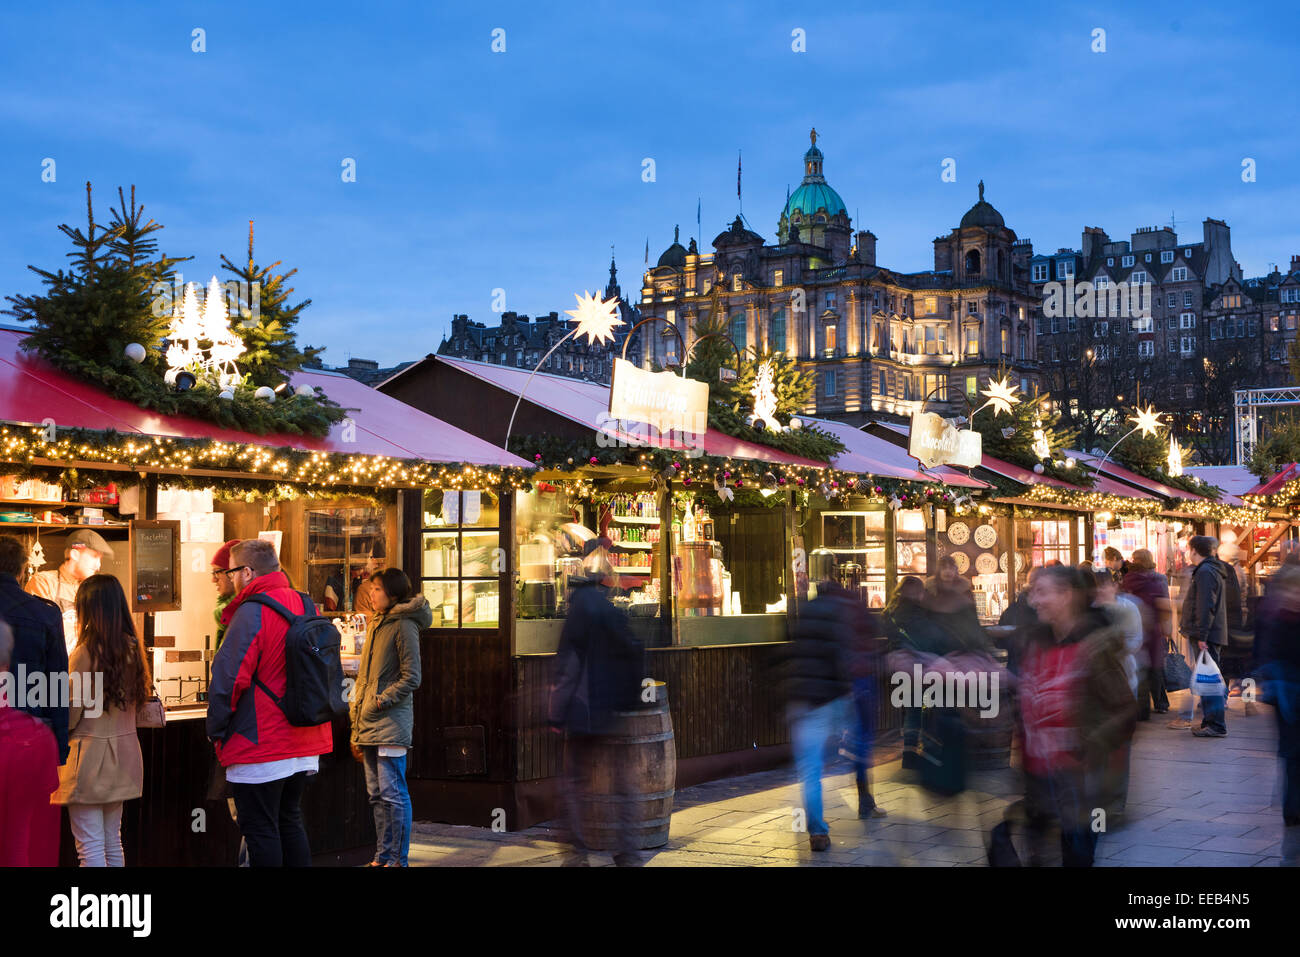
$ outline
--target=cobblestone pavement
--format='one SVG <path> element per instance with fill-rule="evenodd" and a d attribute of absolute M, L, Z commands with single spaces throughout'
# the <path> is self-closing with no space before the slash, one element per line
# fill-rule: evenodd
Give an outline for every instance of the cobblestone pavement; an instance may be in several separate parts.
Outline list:
<path fill-rule="evenodd" d="M 667 846 L 642 853 L 644 866 L 986 866 L 986 836 L 1018 794 L 1018 774 L 1012 770 L 971 773 L 966 792 L 948 799 L 928 792 L 894 759 L 873 769 L 873 792 L 888 816 L 859 822 L 852 772 L 842 760 L 830 766 L 824 779 L 824 796 L 832 846 L 828 852 L 811 853 L 806 835 L 792 831 L 793 809 L 799 806 L 799 790 L 791 767 L 702 784 L 678 792 Z M 1278 866 L 1283 836 L 1274 717 L 1270 708 L 1230 699 L 1227 739 L 1201 739 L 1167 725 L 1189 702 L 1185 692 L 1172 696 L 1172 712 L 1139 724 L 1132 755 L 1132 772 L 1125 823 L 1099 837 L 1097 866 Z M 585 860 L 568 849 L 557 821 L 513 833 L 495 833 L 488 829 L 416 822 L 410 853 L 411 866 L 571 866 Z M 610 855 L 593 853 L 585 858 L 592 866 L 611 865 Z"/>

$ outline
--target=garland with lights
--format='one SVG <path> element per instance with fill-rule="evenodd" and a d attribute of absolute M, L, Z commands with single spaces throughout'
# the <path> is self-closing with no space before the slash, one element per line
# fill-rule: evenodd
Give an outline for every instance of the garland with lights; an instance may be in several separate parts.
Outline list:
<path fill-rule="evenodd" d="M 1021 493 L 1021 497 L 1047 505 L 1062 505 L 1093 512 L 1106 511 L 1123 515 L 1148 516 L 1166 510 L 1167 505 L 1162 499 L 1138 499 L 1087 489 L 1071 489 L 1045 485 L 1030 485 Z"/>
<path fill-rule="evenodd" d="M 1267 519 L 1267 509 L 1249 505 L 1241 507 L 1206 499 L 1188 502 L 1180 500 L 1173 506 L 1173 510 L 1194 515 L 1206 519 L 1237 525 L 1245 525 Z"/>
<path fill-rule="evenodd" d="M 301 494 L 338 495 L 343 489 L 454 488 L 521 488 L 528 482 L 527 471 L 512 467 L 493 467 L 462 463 L 444 463 L 258 446 L 199 439 L 122 435 L 84 430 L 63 431 L 48 441 L 42 428 L 0 427 L 0 461 L 17 467 L 4 466 L 6 471 L 33 475 L 55 463 L 78 463 L 78 474 L 121 479 L 121 468 L 133 471 L 151 471 L 167 475 L 169 484 L 221 487 L 239 494 L 258 495 L 281 486 L 297 486 Z M 231 471 L 231 478 L 191 475 L 195 469 Z M 95 470 L 95 463 L 120 467 L 116 469 Z"/>

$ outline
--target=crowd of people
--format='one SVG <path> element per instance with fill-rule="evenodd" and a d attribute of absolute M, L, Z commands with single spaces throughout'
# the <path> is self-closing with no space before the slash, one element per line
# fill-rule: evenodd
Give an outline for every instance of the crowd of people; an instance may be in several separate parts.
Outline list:
<path fill-rule="evenodd" d="M 67 700 L 0 700 L 0 866 L 55 866 L 59 856 L 60 807 L 65 805 L 81 866 L 124 866 L 121 826 L 124 802 L 141 797 L 145 778 L 139 732 L 153 694 L 153 680 L 143 639 L 137 632 L 125 593 L 116 577 L 98 572 L 102 538 L 69 538 L 67 559 L 52 582 L 33 575 L 25 591 L 20 585 L 29 555 L 18 539 L 0 536 L 0 672 L 28 675 L 94 675 L 95 681 L 69 681 Z M 270 542 L 233 540 L 217 549 L 212 565 L 217 642 L 207 700 L 206 730 L 214 750 L 214 774 L 208 797 L 225 800 L 241 835 L 240 862 L 255 867 L 308 866 L 312 858 L 301 808 L 303 792 L 333 745 L 330 719 L 305 723 L 290 704 L 290 632 L 317 615 L 311 598 L 293 587 Z M 421 682 L 419 632 L 431 624 L 432 609 L 400 569 L 373 567 L 365 590 L 372 612 L 349 704 L 352 754 L 362 765 L 376 830 L 376 854 L 369 866 L 407 866 L 413 812 L 406 781 L 406 754 L 411 744 L 414 692 Z M 65 582 L 70 585 L 71 616 L 56 601 Z M 70 655 L 65 637 L 65 622 L 76 622 Z"/>
<path fill-rule="evenodd" d="M 1187 670 L 1202 707 L 1200 724 L 1178 717 L 1169 725 L 1208 740 L 1227 736 L 1226 650 L 1245 637 L 1251 653 L 1238 660 L 1235 693 L 1274 705 L 1283 770 L 1284 855 L 1294 864 L 1300 847 L 1300 551 L 1290 547 L 1255 608 L 1248 600 L 1236 553 L 1206 536 L 1193 536 L 1177 601 L 1149 550 L 1105 551 L 1100 565 L 1032 567 L 994 635 L 980 624 L 971 587 L 951 557 L 941 558 L 933 578 L 904 577 L 879 616 L 839 584 L 833 558 L 817 572 L 816 598 L 801 607 L 788 641 L 774 651 L 771 675 L 783 689 L 810 848 L 830 848 L 821 784 L 830 742 L 853 763 L 861 819 L 886 815 L 872 795 L 869 776 L 883 679 L 902 673 L 989 673 L 1008 693 L 1021 747 L 1022 811 L 1031 865 L 1046 863 L 1058 833 L 1060 861 L 1067 866 L 1091 866 L 1099 832 L 1122 825 L 1129 786 L 1131 742 L 1138 722 L 1171 711 L 1166 676 Z M 28 555 L 16 538 L 0 537 L 0 672 L 95 674 L 102 682 L 69 683 L 69 700 L 0 703 L 0 865 L 54 865 L 58 858 L 60 806 L 65 806 L 82 866 L 123 866 L 121 823 L 124 803 L 142 795 L 144 772 L 137 726 L 153 691 L 148 655 L 117 577 L 99 572 L 94 539 L 71 542 L 65 560 L 73 607 L 57 602 L 64 578 L 20 587 Z M 207 699 L 206 731 L 215 751 L 210 799 L 224 799 L 241 836 L 240 861 L 251 866 L 307 866 L 312 858 L 300 805 L 304 791 L 333 745 L 330 721 L 294 721 L 287 707 L 290 633 L 318 613 L 310 597 L 294 588 L 268 541 L 233 541 L 224 544 L 212 559 L 217 644 Z M 361 764 L 377 831 L 373 866 L 406 866 L 413 823 L 405 766 L 413 728 L 413 696 L 421 681 L 419 634 L 431 625 L 432 609 L 400 569 L 367 567 L 368 630 L 349 707 L 352 754 Z M 586 852 L 580 806 L 599 748 L 621 711 L 637 708 L 646 669 L 643 650 L 607 593 L 615 572 L 596 541 L 576 577 L 559 649 L 549 724 L 565 737 L 567 806 L 575 850 Z M 902 702 L 902 766 L 952 793 L 964 787 L 958 702 Z M 627 822 L 615 822 L 616 863 L 635 864 L 639 859 Z M 76 624 L 70 654 L 64 635 L 69 620 Z M 619 778 L 615 798 L 633 785 Z"/>
<path fill-rule="evenodd" d="M 831 847 L 820 792 L 828 741 L 845 736 L 859 781 L 859 817 L 880 813 L 865 784 L 873 706 L 861 708 L 862 687 L 880 688 L 916 667 L 925 672 L 993 673 L 1012 693 L 1024 797 L 1012 807 L 1026 834 L 1030 865 L 1054 861 L 1053 834 L 1059 834 L 1059 859 L 1065 866 L 1091 866 L 1099 833 L 1123 826 L 1129 786 L 1131 744 L 1138 722 L 1171 712 L 1166 673 L 1176 659 L 1201 705 L 1200 723 L 1177 716 L 1168 725 L 1203 739 L 1227 737 L 1227 697 L 1239 694 L 1275 705 L 1283 770 L 1284 858 L 1295 864 L 1300 842 L 1300 553 L 1292 548 L 1255 609 L 1248 603 L 1237 549 L 1204 535 L 1187 541 L 1187 566 L 1174 598 L 1149 549 L 1137 549 L 1127 558 L 1115 548 L 1105 548 L 1101 563 L 1069 566 L 1055 562 L 1031 569 L 996 629 L 981 628 L 970 586 L 949 556 L 941 559 L 931 580 L 903 577 L 877 623 L 837 582 L 834 567 L 822 569 L 816 597 L 802 613 L 778 662 L 811 848 L 817 852 Z M 902 702 L 902 766 L 952 793 L 962 788 L 962 748 L 954 701 L 926 707 Z M 1230 647 L 1253 649 L 1234 658 L 1235 673 L 1224 677 Z M 953 770 L 945 777 L 934 769 L 944 763 Z"/>

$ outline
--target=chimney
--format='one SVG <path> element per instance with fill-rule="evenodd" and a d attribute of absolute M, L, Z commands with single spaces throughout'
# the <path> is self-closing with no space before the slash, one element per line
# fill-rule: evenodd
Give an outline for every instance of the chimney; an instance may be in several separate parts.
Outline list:
<path fill-rule="evenodd" d="M 1290 269 L 1290 273 L 1295 273 L 1300 270 L 1300 255 L 1292 255 Z"/>
<path fill-rule="evenodd" d="M 876 245 L 877 237 L 869 231 L 860 229 L 857 233 L 856 243 L 857 247 L 857 261 L 874 266 L 876 262 Z"/>

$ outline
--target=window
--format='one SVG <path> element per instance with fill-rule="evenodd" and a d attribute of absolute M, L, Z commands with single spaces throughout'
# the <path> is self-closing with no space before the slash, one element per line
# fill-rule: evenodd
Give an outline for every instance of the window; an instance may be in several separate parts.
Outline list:
<path fill-rule="evenodd" d="M 833 397 L 836 395 L 837 383 L 836 379 L 837 375 L 836 370 L 827 370 L 824 374 L 824 394 L 828 397 Z"/>
<path fill-rule="evenodd" d="M 1171 270 L 1171 281 L 1177 282 L 1186 281 L 1188 277 L 1188 271 L 1186 267 L 1180 267 L 1176 267 Z"/>
<path fill-rule="evenodd" d="M 1028 358 L 1028 338 L 1023 332 L 1018 335 L 1019 349 L 1019 359 L 1025 362 Z"/>
<path fill-rule="evenodd" d="M 306 510 L 308 558 L 307 565 L 307 590 L 319 608 L 328 611 L 349 611 L 354 609 L 353 601 L 366 575 L 367 560 L 373 556 L 380 560 L 380 568 L 386 553 L 387 531 L 386 509 L 381 508 L 335 508 Z"/>
<path fill-rule="evenodd" d="M 1108 257 L 1106 261 L 1108 267 L 1114 267 L 1114 257 Z"/>
<path fill-rule="evenodd" d="M 888 394 L 886 372 L 882 370 L 879 374 L 879 387 L 878 394 L 883 396 Z"/>
<path fill-rule="evenodd" d="M 1248 322 L 1248 337 L 1255 338 L 1258 336 L 1259 328 L 1259 320 L 1255 318 L 1251 318 Z"/>
<path fill-rule="evenodd" d="M 978 302 L 973 300 L 967 302 L 967 314 L 973 316 L 978 315 Z"/>
<path fill-rule="evenodd" d="M 825 351 L 828 355 L 834 353 L 837 347 L 837 326 L 833 324 L 828 324 L 825 328 Z"/>
<path fill-rule="evenodd" d="M 1035 322 L 1035 330 L 1037 335 L 1044 335 L 1047 320 L 1042 317 L 1036 317 Z"/>
<path fill-rule="evenodd" d="M 977 395 L 979 391 L 978 386 L 978 376 L 967 376 L 965 390 L 967 395 L 973 397 Z"/>
<path fill-rule="evenodd" d="M 1286 319 L 1285 327 L 1287 331 L 1294 331 L 1296 328 L 1296 317 L 1294 313 L 1289 313 Z"/>
<path fill-rule="evenodd" d="M 1012 354 L 1011 343 L 1011 334 L 1009 328 L 1004 326 L 1001 330 L 1001 354 L 1008 357 Z"/>
<path fill-rule="evenodd" d="M 773 286 L 779 287 L 783 285 L 783 269 L 775 269 L 773 277 Z"/>
<path fill-rule="evenodd" d="M 1210 340 L 1216 340 L 1223 337 L 1223 319 L 1219 318 L 1210 322 Z"/>
<path fill-rule="evenodd" d="M 1032 282 L 1045 282 L 1048 278 L 1048 264 L 1044 263 L 1041 263 L 1032 265 Z"/>
<path fill-rule="evenodd" d="M 1148 279 L 1148 274 L 1144 271 L 1134 271 L 1131 276 L 1130 285 L 1135 287 L 1147 283 Z"/>
<path fill-rule="evenodd" d="M 968 329 L 966 333 L 966 354 L 970 356 L 977 356 L 979 352 L 978 335 L 977 330 L 973 329 Z"/>
<path fill-rule="evenodd" d="M 1109 276 L 1105 274 L 1100 274 L 1095 277 L 1093 284 L 1096 290 L 1103 290 L 1109 288 Z"/>
<path fill-rule="evenodd" d="M 1177 351 L 1177 336 L 1168 336 L 1167 341 L 1167 352 L 1171 354 Z"/>
<path fill-rule="evenodd" d="M 741 291 L 741 275 L 738 273 L 732 275 L 732 291 Z"/>
<path fill-rule="evenodd" d="M 1130 267 L 1134 265 L 1135 259 L 1134 255 L 1126 255 L 1122 257 L 1122 267 Z"/>
<path fill-rule="evenodd" d="M 1167 296 L 1167 308 L 1172 309 L 1176 308 L 1176 293 L 1171 292 Z"/>
<path fill-rule="evenodd" d="M 1149 264 L 1152 260 L 1152 254 L 1149 252 L 1147 252 L 1144 257 L 1144 261 Z"/>
<path fill-rule="evenodd" d="M 772 350 L 778 353 L 784 353 L 787 348 L 785 309 L 778 309 L 772 315 Z"/>
<path fill-rule="evenodd" d="M 1094 338 L 1099 338 L 1107 336 L 1109 333 L 1109 323 L 1104 321 L 1094 323 Z"/>
<path fill-rule="evenodd" d="M 1187 248 L 1183 250 L 1183 254 L 1184 258 L 1190 261 L 1192 254 L 1192 248 Z"/>
<path fill-rule="evenodd" d="M 496 627 L 499 621 L 499 505 L 495 493 L 487 490 L 431 490 L 424 491 L 420 588 L 433 609 L 433 626 L 447 628 Z"/>
<path fill-rule="evenodd" d="M 1189 308 L 1193 306 L 1193 295 L 1191 291 L 1185 291 L 1183 297 L 1183 304 L 1184 308 Z"/>
<path fill-rule="evenodd" d="M 1092 350 L 1094 359 L 1100 361 L 1105 361 L 1109 359 L 1108 345 L 1104 344 L 1099 344 Z"/>
<path fill-rule="evenodd" d="M 1180 350 L 1183 356 L 1191 355 L 1195 350 L 1195 337 L 1187 336 L 1183 336 L 1180 340 Z"/>
<path fill-rule="evenodd" d="M 1074 275 L 1074 264 L 1072 260 L 1059 260 L 1056 264 L 1056 275 L 1057 279 L 1065 279 Z"/>
<path fill-rule="evenodd" d="M 747 346 L 747 332 L 745 315 L 742 313 L 737 313 L 732 316 L 730 323 L 730 336 L 736 346 L 743 354 Z"/>
<path fill-rule="evenodd" d="M 927 315 L 934 315 L 937 311 L 937 297 L 926 297 L 925 302 Z"/>
<path fill-rule="evenodd" d="M 1174 259 L 1174 250 L 1161 250 L 1161 263 L 1164 264 L 1172 263 Z"/>
<path fill-rule="evenodd" d="M 1268 318 L 1269 327 L 1269 331 L 1273 332 L 1277 332 L 1279 327 L 1279 316 L 1275 315 Z"/>
<path fill-rule="evenodd" d="M 1184 330 L 1196 328 L 1196 317 L 1194 313 L 1185 312 L 1180 314 L 1179 320 L 1179 328 Z"/>
<path fill-rule="evenodd" d="M 1281 302 L 1287 303 L 1294 302 L 1300 302 L 1300 288 L 1285 288 L 1281 290 Z"/>
<path fill-rule="evenodd" d="M 1185 397 L 1190 400 L 1195 398 L 1195 387 L 1192 385 L 1187 385 L 1185 388 Z"/>
<path fill-rule="evenodd" d="M 1278 360 L 1282 358 L 1282 346 L 1274 344 L 1269 347 L 1269 359 Z"/>
<path fill-rule="evenodd" d="M 825 294 L 825 308 L 829 310 L 834 310 L 836 307 L 836 294 L 834 291 L 830 291 Z"/>
<path fill-rule="evenodd" d="M 1073 332 L 1077 331 L 1077 319 L 1074 315 L 1067 317 L 1067 332 Z"/>
<path fill-rule="evenodd" d="M 1052 317 L 1050 321 L 1050 325 L 1051 333 L 1055 334 L 1059 332 L 1059 317 Z"/>

